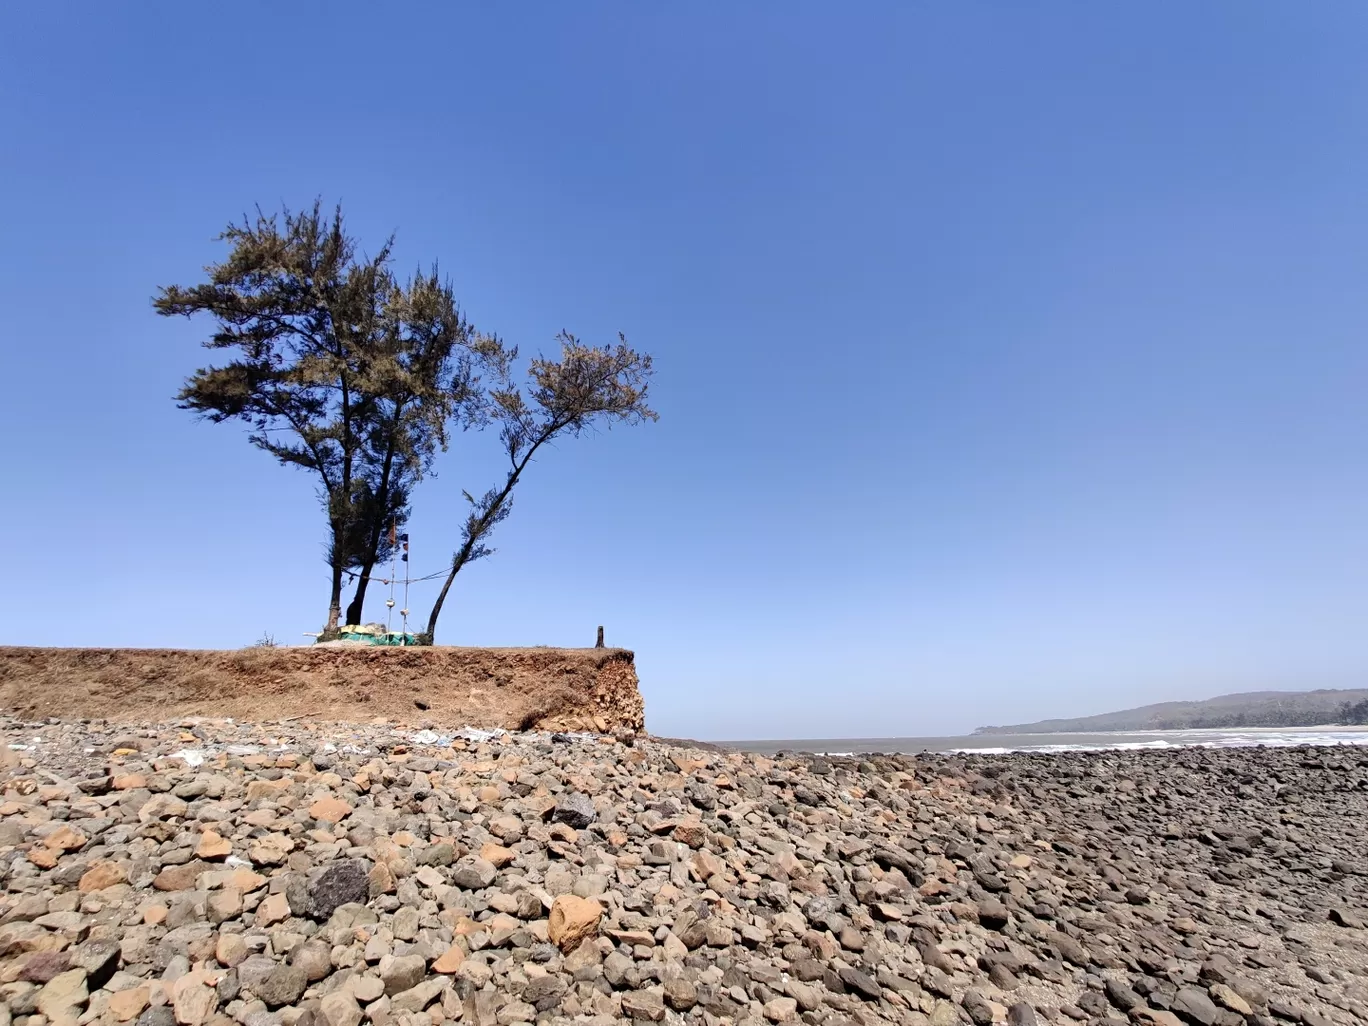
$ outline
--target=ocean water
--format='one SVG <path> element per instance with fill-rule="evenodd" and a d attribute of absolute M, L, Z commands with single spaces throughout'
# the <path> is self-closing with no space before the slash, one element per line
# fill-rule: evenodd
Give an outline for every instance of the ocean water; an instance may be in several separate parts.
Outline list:
<path fill-rule="evenodd" d="M 1016 752 L 1049 752 L 1162 749 L 1194 746 L 1212 747 L 1368 745 L 1368 728 L 1317 727 L 1276 729 L 1270 728 L 1038 734 L 980 734 L 966 736 L 767 740 L 718 742 L 724 748 L 770 755 L 781 751 L 833 755 L 883 753 L 954 752 L 958 753 L 1001 754 Z"/>

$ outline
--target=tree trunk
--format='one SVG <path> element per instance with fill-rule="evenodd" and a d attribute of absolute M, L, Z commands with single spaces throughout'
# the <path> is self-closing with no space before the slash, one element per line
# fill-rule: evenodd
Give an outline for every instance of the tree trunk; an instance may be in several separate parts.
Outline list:
<path fill-rule="evenodd" d="M 343 569 L 340 565 L 332 566 L 331 592 L 328 618 L 326 630 L 333 631 L 338 628 L 341 609 L 341 600 Z"/>
<path fill-rule="evenodd" d="M 498 522 L 493 519 L 501 509 L 518 482 L 522 473 L 541 445 L 556 433 L 554 429 L 543 433 L 529 448 L 510 473 L 502 491 L 480 520 L 460 550 L 453 558 L 453 564 L 430 614 L 426 634 L 428 644 L 435 644 L 435 627 L 446 596 L 456 576 L 463 567 L 491 524 Z"/>
<path fill-rule="evenodd" d="M 454 569 L 447 577 L 431 610 L 426 630 L 427 644 L 435 644 L 435 627 L 446 597 L 458 570 Z"/>
<path fill-rule="evenodd" d="M 361 624 L 362 620 L 365 595 L 385 525 L 381 520 L 373 526 L 372 533 L 368 541 L 367 562 L 363 565 L 355 594 L 347 610 L 347 623 Z M 396 427 L 389 432 L 389 440 L 383 462 L 377 505 L 379 509 L 384 510 L 388 503 L 390 485 L 393 468 L 394 448 Z M 405 403 L 396 403 L 394 418 L 396 425 Z"/>
<path fill-rule="evenodd" d="M 346 623 L 353 624 L 359 624 L 364 622 L 362 619 L 365 595 L 374 563 L 362 567 L 355 594 L 347 608 L 346 615 Z"/>

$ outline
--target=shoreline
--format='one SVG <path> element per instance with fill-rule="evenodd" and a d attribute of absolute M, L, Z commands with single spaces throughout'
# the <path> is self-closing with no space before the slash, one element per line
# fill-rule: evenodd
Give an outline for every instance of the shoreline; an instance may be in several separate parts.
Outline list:
<path fill-rule="evenodd" d="M 1072 732 L 1017 734 L 978 734 L 943 736 L 768 739 L 710 742 L 725 750 L 773 754 L 781 752 L 849 755 L 864 753 L 978 752 L 982 753 L 1055 752 L 1141 748 L 1157 749 L 1195 747 L 1284 747 L 1300 743 L 1311 745 L 1349 745 L 1368 744 L 1368 725 L 1327 725 L 1298 727 L 1204 728 L 1173 730 Z"/>

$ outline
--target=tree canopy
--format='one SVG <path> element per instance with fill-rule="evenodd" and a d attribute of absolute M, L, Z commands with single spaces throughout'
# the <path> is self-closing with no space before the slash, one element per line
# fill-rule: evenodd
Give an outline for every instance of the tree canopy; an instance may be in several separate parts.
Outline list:
<path fill-rule="evenodd" d="M 513 491 L 537 452 L 559 435 L 577 436 L 592 425 L 634 424 L 658 419 L 658 414 L 647 405 L 649 379 L 653 372 L 651 356 L 632 351 L 620 333 L 618 345 L 594 349 L 563 330 L 557 338 L 561 348 L 560 360 L 532 359 L 526 386 L 519 386 L 511 370 L 518 350 L 502 348 L 488 360 L 495 379 L 489 390 L 492 415 L 500 426 L 500 439 L 510 465 L 502 482 L 477 498 L 467 491 L 464 496 L 471 507 L 461 529 L 461 547 L 453 554 L 451 566 L 430 614 L 424 637 L 433 639 L 446 596 L 457 574 L 466 566 L 493 553 L 487 543 L 496 527 L 511 513 Z"/>
<path fill-rule="evenodd" d="M 408 516 L 411 490 L 447 443 L 450 424 L 480 424 L 489 418 L 476 371 L 483 351 L 489 348 L 460 313 L 450 286 L 435 269 L 402 282 L 390 270 L 392 238 L 372 257 L 360 257 L 339 208 L 328 217 L 316 202 L 310 210 L 244 218 L 219 236 L 231 247 L 226 261 L 206 267 L 207 283 L 163 287 L 153 301 L 157 312 L 165 316 L 209 314 L 217 327 L 202 345 L 234 354 L 225 362 L 195 371 L 178 394 L 179 404 L 215 423 L 236 420 L 248 425 L 250 442 L 286 465 L 302 468 L 315 476 L 328 526 L 326 559 L 331 572 L 327 630 L 338 626 L 344 572 L 359 569 L 357 613 L 372 566 L 385 557 L 389 524 L 402 524 Z"/>
<path fill-rule="evenodd" d="M 230 246 L 226 260 L 206 267 L 207 282 L 162 287 L 153 300 L 161 316 L 209 316 L 215 328 L 202 344 L 226 358 L 191 375 L 176 397 L 180 406 L 216 423 L 235 421 L 247 425 L 249 442 L 284 464 L 312 474 L 327 524 L 325 552 L 331 583 L 325 633 L 339 627 L 344 576 L 355 573 L 358 582 L 344 622 L 360 623 L 373 568 L 389 558 L 392 540 L 409 519 L 414 489 L 448 445 L 452 431 L 496 425 L 509 467 L 503 480 L 477 497 L 465 492 L 469 508 L 456 529 L 460 540 L 422 637 L 431 643 L 444 601 L 460 569 L 491 554 L 489 538 L 511 511 L 513 491 L 539 450 L 556 437 L 578 435 L 592 425 L 634 424 L 658 418 L 646 402 L 652 359 L 629 348 L 620 333 L 616 346 L 588 347 L 566 331 L 557 336 L 559 359 L 531 359 L 524 380 L 516 373 L 517 349 L 469 324 L 436 266 L 402 281 L 391 271 L 392 237 L 372 256 L 360 255 L 339 207 L 328 216 L 318 202 L 303 212 L 257 213 L 227 227 L 219 238 Z"/>

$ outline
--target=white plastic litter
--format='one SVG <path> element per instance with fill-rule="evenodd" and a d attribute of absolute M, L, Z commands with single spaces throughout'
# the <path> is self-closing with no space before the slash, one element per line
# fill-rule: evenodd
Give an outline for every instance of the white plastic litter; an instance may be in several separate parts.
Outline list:
<path fill-rule="evenodd" d="M 504 736 L 509 732 L 501 728 L 487 729 L 469 727 L 450 733 L 439 733 L 430 729 L 425 729 L 409 735 L 410 743 L 421 745 L 447 746 L 457 739 L 478 743 Z"/>
<path fill-rule="evenodd" d="M 204 750 L 194 749 L 184 749 L 172 754 L 171 758 L 182 758 L 189 766 L 196 767 L 204 763 L 206 756 Z"/>
<path fill-rule="evenodd" d="M 465 728 L 456 732 L 455 736 L 471 742 L 484 742 L 496 738 L 506 736 L 508 732 L 501 728 L 488 730 L 473 728 Z"/>

